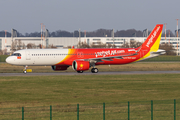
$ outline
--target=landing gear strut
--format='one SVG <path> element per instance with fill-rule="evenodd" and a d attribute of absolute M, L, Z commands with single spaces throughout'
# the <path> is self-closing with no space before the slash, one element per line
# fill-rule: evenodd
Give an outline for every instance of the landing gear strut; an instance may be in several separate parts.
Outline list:
<path fill-rule="evenodd" d="M 96 68 L 92 68 L 91 71 L 93 73 L 98 73 L 98 69 Z"/>

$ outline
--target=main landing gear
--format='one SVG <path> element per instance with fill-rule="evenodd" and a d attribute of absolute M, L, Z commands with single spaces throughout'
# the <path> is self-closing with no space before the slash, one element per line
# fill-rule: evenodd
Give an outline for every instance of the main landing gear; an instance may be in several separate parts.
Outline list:
<path fill-rule="evenodd" d="M 96 68 L 92 68 L 91 71 L 93 73 L 98 73 L 98 69 Z"/>
<path fill-rule="evenodd" d="M 91 65 L 93 68 L 91 70 L 92 73 L 98 73 L 98 69 L 96 68 L 95 67 L 95 63 L 92 63 Z"/>
<path fill-rule="evenodd" d="M 98 69 L 96 68 L 92 68 L 91 71 L 93 73 L 98 73 Z M 83 73 L 85 71 L 77 71 L 77 73 Z"/>

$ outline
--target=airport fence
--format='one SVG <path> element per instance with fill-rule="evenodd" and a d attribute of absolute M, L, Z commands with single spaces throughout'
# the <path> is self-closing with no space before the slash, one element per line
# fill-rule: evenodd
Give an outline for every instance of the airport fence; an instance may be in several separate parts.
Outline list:
<path fill-rule="evenodd" d="M 118 102 L 110 103 L 84 104 L 70 105 L 72 104 L 64 105 L 46 106 L 34 107 L 30 107 L 8 108 L 0 108 L 0 120 L 21 120 L 19 119 L 26 120 L 77 120 L 109 120 L 154 120 L 166 120 L 164 119 L 173 120 L 179 120 L 180 118 L 180 100 L 174 100 L 162 100 L 134 102 Z"/>

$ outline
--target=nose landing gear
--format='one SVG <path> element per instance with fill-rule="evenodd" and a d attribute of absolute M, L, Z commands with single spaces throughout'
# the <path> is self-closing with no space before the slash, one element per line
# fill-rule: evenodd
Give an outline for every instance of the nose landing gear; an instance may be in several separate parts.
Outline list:
<path fill-rule="evenodd" d="M 25 66 L 24 70 L 23 68 L 23 73 L 26 74 L 28 72 L 26 70 L 28 66 Z"/>

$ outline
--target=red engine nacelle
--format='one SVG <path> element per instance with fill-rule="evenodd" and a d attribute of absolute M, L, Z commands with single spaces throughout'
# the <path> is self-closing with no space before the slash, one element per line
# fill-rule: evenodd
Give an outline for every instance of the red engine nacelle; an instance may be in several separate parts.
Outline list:
<path fill-rule="evenodd" d="M 76 60 L 74 62 L 73 60 L 72 66 L 74 70 L 78 71 L 82 71 L 89 70 L 90 66 L 90 63 L 88 61 Z"/>
<path fill-rule="evenodd" d="M 52 70 L 56 71 L 67 70 L 67 68 L 70 66 L 65 66 L 57 65 L 53 65 L 55 66 L 51 66 Z"/>

